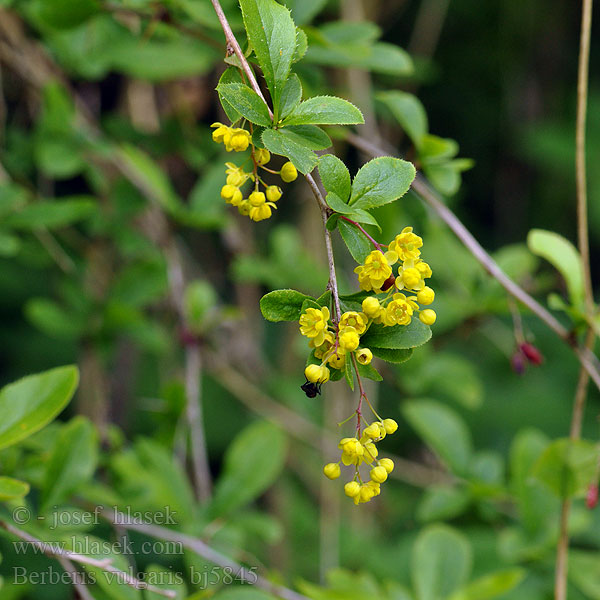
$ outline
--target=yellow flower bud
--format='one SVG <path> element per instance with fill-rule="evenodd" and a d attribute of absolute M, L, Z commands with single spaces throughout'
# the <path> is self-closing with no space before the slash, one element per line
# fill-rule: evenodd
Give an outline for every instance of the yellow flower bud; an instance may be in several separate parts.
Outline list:
<path fill-rule="evenodd" d="M 417 269 L 413 267 L 404 269 L 401 275 L 403 284 L 407 288 L 412 289 L 416 287 L 420 283 L 421 279 L 421 275 Z"/>
<path fill-rule="evenodd" d="M 340 467 L 338 463 L 329 463 L 324 466 L 323 471 L 326 477 L 332 480 L 336 479 L 340 476 L 341 472 Z"/>
<path fill-rule="evenodd" d="M 282 167 L 280 171 L 280 175 L 283 181 L 287 183 L 294 181 L 297 177 L 298 173 L 296 167 L 292 163 L 288 161 Z"/>
<path fill-rule="evenodd" d="M 371 438 L 375 439 L 380 437 L 380 429 L 378 423 L 372 423 L 369 427 L 365 428 L 364 433 L 364 434 L 370 438 Z"/>
<path fill-rule="evenodd" d="M 271 157 L 270 153 L 267 149 L 257 148 L 254 156 L 256 163 L 261 166 L 266 164 L 270 161 Z"/>
<path fill-rule="evenodd" d="M 239 206 L 243 199 L 243 197 L 242 192 L 238 189 L 237 188 L 231 199 L 230 199 L 226 201 L 234 206 Z"/>
<path fill-rule="evenodd" d="M 266 195 L 268 200 L 272 202 L 276 202 L 280 199 L 282 195 L 282 191 L 280 187 L 276 186 L 268 186 L 266 190 Z"/>
<path fill-rule="evenodd" d="M 396 421 L 392 419 L 388 418 L 383 421 L 383 425 L 387 434 L 393 434 L 398 429 L 398 425 Z"/>
<path fill-rule="evenodd" d="M 345 484 L 344 489 L 345 494 L 350 498 L 354 498 L 360 494 L 360 485 L 357 481 L 352 481 Z"/>
<path fill-rule="evenodd" d="M 248 131 L 240 128 L 231 130 L 231 137 L 228 144 L 226 140 L 226 147 L 227 151 L 233 150 L 237 152 L 245 151 L 249 146 L 251 137 Z"/>
<path fill-rule="evenodd" d="M 359 343 L 359 336 L 356 330 L 352 327 L 347 327 L 340 331 L 339 338 L 339 345 L 343 350 L 352 352 L 358 347 Z"/>
<path fill-rule="evenodd" d="M 433 289 L 425 285 L 417 294 L 417 300 L 420 304 L 424 305 L 428 305 L 433 302 L 435 297 L 435 293 Z"/>
<path fill-rule="evenodd" d="M 334 353 L 326 360 L 333 368 L 340 369 L 344 368 L 345 362 L 345 355 L 341 353 Z"/>
<path fill-rule="evenodd" d="M 367 365 L 372 361 L 373 356 L 371 350 L 367 348 L 358 349 L 356 356 L 357 359 L 360 364 Z"/>
<path fill-rule="evenodd" d="M 377 317 L 381 312 L 382 308 L 379 301 L 376 297 L 371 296 L 365 298 L 362 303 L 362 309 L 364 314 L 371 318 Z"/>
<path fill-rule="evenodd" d="M 377 483 L 382 483 L 386 481 L 388 476 L 386 469 L 382 466 L 378 466 L 373 468 L 370 472 L 370 476 L 373 481 Z"/>
<path fill-rule="evenodd" d="M 308 381 L 314 383 L 324 383 L 329 380 L 330 375 L 330 371 L 326 366 L 314 365 L 308 365 L 305 369 L 305 375 Z"/>
<path fill-rule="evenodd" d="M 220 194 L 222 198 L 227 199 L 231 199 L 238 188 L 233 185 L 227 184 L 227 185 L 222 186 Z"/>
<path fill-rule="evenodd" d="M 434 310 L 430 309 L 426 309 L 422 311 L 421 310 L 419 317 L 422 322 L 427 325 L 432 325 L 435 323 L 436 319 L 436 314 Z"/>
<path fill-rule="evenodd" d="M 360 502 L 364 503 L 368 502 L 373 498 L 375 494 L 375 490 L 370 486 L 364 483 L 360 488 Z"/>
<path fill-rule="evenodd" d="M 262 192 L 254 191 L 256 192 L 252 192 L 249 196 L 249 201 L 252 206 L 256 207 L 260 206 L 266 202 L 265 194 Z"/>
<path fill-rule="evenodd" d="M 383 458 L 378 461 L 378 465 L 384 468 L 388 474 L 392 472 L 394 468 L 394 464 L 392 460 L 388 458 Z"/>
<path fill-rule="evenodd" d="M 246 178 L 242 173 L 238 172 L 227 174 L 226 183 L 237 187 L 242 185 L 245 182 Z"/>
<path fill-rule="evenodd" d="M 269 203 L 265 203 L 259 206 L 254 206 L 250 209 L 249 216 L 252 220 L 258 222 L 267 219 L 271 217 L 272 213 L 271 205 Z"/>

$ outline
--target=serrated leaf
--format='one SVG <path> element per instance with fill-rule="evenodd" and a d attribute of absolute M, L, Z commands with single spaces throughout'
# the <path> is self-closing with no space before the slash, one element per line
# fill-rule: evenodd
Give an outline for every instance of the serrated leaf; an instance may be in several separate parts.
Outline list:
<path fill-rule="evenodd" d="M 331 191 L 326 195 L 326 201 L 330 208 L 336 212 L 342 214 L 347 215 L 353 213 L 353 208 L 349 207 L 335 192 Z"/>
<path fill-rule="evenodd" d="M 426 111 L 418 98 L 412 94 L 395 90 L 377 93 L 376 98 L 386 106 L 416 147 L 419 147 L 423 136 L 427 134 L 428 130 L 428 123 Z"/>
<path fill-rule="evenodd" d="M 471 436 L 467 426 L 462 418 L 453 410 L 447 406 L 432 400 L 421 399 L 408 402 L 401 408 L 405 418 L 421 437 L 456 474 L 466 474 L 473 453 Z"/>
<path fill-rule="evenodd" d="M 361 338 L 362 343 L 369 348 L 374 347 L 386 349 L 405 349 L 414 348 L 422 345 L 428 341 L 431 337 L 431 329 L 418 319 L 413 318 L 409 325 L 397 325 L 389 327 L 379 324 L 373 324 L 365 334 Z"/>
<path fill-rule="evenodd" d="M 317 163 L 318 157 L 308 146 L 282 130 L 266 129 L 262 135 L 262 140 L 266 148 L 274 154 L 284 156 L 288 158 L 301 173 L 308 174 L 313 170 Z"/>
<path fill-rule="evenodd" d="M 416 175 L 416 170 L 412 164 L 400 159 L 389 157 L 381 157 L 372 160 L 365 164 L 358 172 L 352 184 L 352 192 L 349 204 L 357 208 L 366 209 L 380 206 L 398 199 L 407 192 Z"/>
<path fill-rule="evenodd" d="M 260 309 L 265 319 L 275 322 L 284 321 L 295 321 L 299 320 L 302 310 L 303 303 L 311 298 L 295 290 L 289 289 L 283 290 L 276 290 L 269 293 L 262 297 L 260 301 Z"/>
<path fill-rule="evenodd" d="M 342 219 L 338 219 L 337 225 L 343 240 L 355 261 L 362 264 L 372 249 L 371 244 L 358 228 L 350 223 Z M 364 343 L 368 346 L 367 342 Z"/>
<path fill-rule="evenodd" d="M 300 80 L 296 74 L 292 73 L 287 80 L 283 89 L 280 101 L 280 118 L 284 118 L 293 111 L 296 106 L 301 102 L 302 94 L 302 88 Z"/>
<path fill-rule="evenodd" d="M 343 162 L 335 156 L 330 154 L 320 156 L 318 168 L 320 177 L 323 185 L 326 191 L 336 194 L 345 205 L 350 195 L 351 187 L 351 180 L 349 171 Z"/>
<path fill-rule="evenodd" d="M 217 91 L 222 98 L 241 115 L 251 122 L 263 127 L 269 127 L 272 123 L 267 106 L 254 90 L 241 83 L 222 83 L 217 86 Z"/>
<path fill-rule="evenodd" d="M 226 452 L 224 469 L 216 484 L 214 496 L 210 509 L 210 514 L 214 517 L 229 514 L 251 501 L 264 492 L 276 479 L 284 465 L 287 451 L 287 438 L 281 430 L 270 423 L 262 421 L 251 424 L 238 435 Z"/>
<path fill-rule="evenodd" d="M 297 27 L 296 34 L 296 45 L 292 59 L 293 63 L 299 62 L 305 55 L 307 51 L 308 47 L 308 39 L 306 33 L 301 29 Z"/>
<path fill-rule="evenodd" d="M 57 368 L 38 374 L 28 376 L 4 387 L 0 391 L 0 413 L 2 417 L 0 424 L 0 448 L 4 448 L 20 441 L 42 428 L 55 418 L 63 409 L 70 400 L 76 389 L 79 379 L 79 374 L 75 365 Z"/>
<path fill-rule="evenodd" d="M 341 98 L 332 96 L 316 96 L 306 100 L 297 106 L 284 121 L 282 125 L 303 125 L 307 124 L 326 125 L 339 125 L 360 124 L 364 123 L 364 119 L 360 110 L 350 102 Z"/>
<path fill-rule="evenodd" d="M 289 74 L 292 61 L 296 48 L 296 29 L 289 10 L 274 0 L 240 0 L 241 7 L 245 26 L 249 40 L 254 50 L 271 94 L 275 116 L 278 121 L 280 99 Z"/>
<path fill-rule="evenodd" d="M 25 496 L 30 492 L 30 487 L 28 483 L 9 477 L 2 476 L 0 479 L 0 501 L 15 500 Z"/>
<path fill-rule="evenodd" d="M 584 296 L 584 282 L 583 269 L 579 253 L 571 242 L 557 233 L 533 228 L 528 234 L 527 243 L 531 252 L 548 260 L 561 274 L 566 282 L 570 300 L 574 306 L 582 306 Z"/>

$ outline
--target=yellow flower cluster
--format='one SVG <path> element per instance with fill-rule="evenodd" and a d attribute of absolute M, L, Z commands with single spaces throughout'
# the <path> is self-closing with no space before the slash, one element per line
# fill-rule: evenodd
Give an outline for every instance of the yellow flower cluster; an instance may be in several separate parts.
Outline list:
<path fill-rule="evenodd" d="M 286 162 L 278 173 L 264 166 L 271 161 L 271 156 L 268 150 L 254 147 L 250 132 L 242 128 L 235 128 L 216 122 L 210 126 L 215 128 L 212 134 L 213 140 L 218 143 L 223 143 L 227 151 L 243 152 L 250 147 L 251 153 L 252 170 L 247 172 L 243 167 L 230 162 L 225 163 L 226 169 L 226 183 L 221 190 L 221 196 L 227 203 L 237 207 L 240 214 L 247 216 L 254 221 L 260 221 L 270 218 L 272 214 L 272 209 L 276 209 L 276 202 L 282 197 L 282 191 L 280 187 L 275 185 L 267 185 L 258 174 L 259 168 L 274 174 L 278 174 L 284 182 L 288 183 L 297 179 L 297 170 L 291 162 Z M 244 198 L 241 188 L 249 180 L 253 182 L 253 190 L 248 197 Z M 264 192 L 259 190 L 262 184 Z"/>
<path fill-rule="evenodd" d="M 361 437 L 343 438 L 337 446 L 341 451 L 341 460 L 336 463 L 328 463 L 323 469 L 325 476 L 332 480 L 340 477 L 341 473 L 340 461 L 344 466 L 354 466 L 354 476 L 352 480 L 345 484 L 344 489 L 346 495 L 353 499 L 355 505 L 368 502 L 380 493 L 380 485 L 385 482 L 394 468 L 394 462 L 388 458 L 378 458 L 379 453 L 376 444 L 390 434 L 394 433 L 398 427 L 397 423 L 392 419 L 384 419 L 373 422 L 363 430 Z M 363 464 L 368 465 L 370 478 L 366 483 L 363 479 L 359 467 Z"/>
<path fill-rule="evenodd" d="M 422 238 L 413 233 L 412 227 L 407 227 L 388 245 L 388 251 L 383 253 L 378 249 L 371 252 L 365 260 L 364 264 L 355 268 L 361 289 L 368 292 L 372 291 L 376 294 L 386 293 L 386 297 L 381 300 L 375 296 L 366 297 L 362 303 L 363 313 L 370 319 L 385 326 L 408 325 L 414 313 L 418 311 L 420 320 L 427 325 L 432 325 L 436 319 L 436 313 L 431 309 L 420 310 L 419 305 L 430 305 L 434 300 L 435 292 L 424 281 L 432 276 L 432 271 L 429 265 L 420 258 L 423 243 Z M 400 263 L 397 274 L 393 274 L 392 268 L 396 263 Z"/>
<path fill-rule="evenodd" d="M 371 362 L 373 356 L 369 348 L 359 348 L 360 337 L 366 330 L 369 320 L 365 314 L 352 311 L 343 313 L 336 329 L 330 323 L 330 310 L 326 307 L 319 308 L 307 308 L 300 317 L 299 325 L 301 334 L 309 338 L 309 347 L 313 349 L 315 357 L 321 360 L 321 364 L 311 364 L 306 367 L 305 374 L 308 382 L 319 384 L 325 383 L 331 376 L 330 368 L 342 370 L 345 366 L 346 360 L 350 360 L 349 354 L 354 353 L 357 361 L 361 364 L 365 365 Z"/>

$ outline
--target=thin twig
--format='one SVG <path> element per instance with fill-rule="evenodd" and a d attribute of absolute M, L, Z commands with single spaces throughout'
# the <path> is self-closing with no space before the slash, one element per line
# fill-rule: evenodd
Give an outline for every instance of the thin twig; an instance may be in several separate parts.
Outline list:
<path fill-rule="evenodd" d="M 256 567 L 247 567 L 220 553 L 212 548 L 200 539 L 153 524 L 136 521 L 130 521 L 125 514 L 114 511 L 104 511 L 99 513 L 111 523 L 117 522 L 126 529 L 138 531 L 152 537 L 163 540 L 177 542 L 207 560 L 222 568 L 230 570 L 236 579 L 242 580 L 286 600 L 308 600 L 308 598 L 284 586 L 275 583 L 256 573 Z"/>
<path fill-rule="evenodd" d="M 382 245 L 377 242 L 359 223 L 341 214 L 340 213 L 339 218 L 348 222 L 357 227 L 366 238 L 373 244 L 376 249 L 381 250 Z"/>
<path fill-rule="evenodd" d="M 586 152 L 586 130 L 590 44 L 593 0 L 582 0 L 582 11 L 578 71 L 576 131 L 576 155 L 575 159 L 576 177 L 578 249 L 581 257 L 585 298 L 585 310 L 588 318 L 593 319 L 594 314 L 594 300 L 590 266 L 587 203 Z M 557 545 L 555 575 L 555 600 L 566 600 L 567 593 L 569 537 L 568 525 L 571 502 L 570 498 L 564 498 L 561 506 L 559 540 Z M 579 374 L 574 403 L 570 431 L 570 439 L 572 443 L 580 438 L 590 374 L 582 367 Z M 595 328 L 590 327 L 587 332 L 584 346 L 589 352 L 593 349 L 596 335 Z"/>
<path fill-rule="evenodd" d="M 564 327 L 557 319 L 522 288 L 505 274 L 500 267 L 484 249 L 458 218 L 439 198 L 422 175 L 418 174 L 412 185 L 413 189 L 421 199 L 425 201 L 446 224 L 490 275 L 496 279 L 509 293 L 528 308 L 571 348 L 596 385 L 600 390 L 600 363 L 597 358 L 588 348 L 577 344 L 571 332 Z M 346 139 L 353 145 L 368 152 L 374 157 L 390 155 L 366 140 L 353 134 L 347 134 Z"/>
<path fill-rule="evenodd" d="M 54 558 L 63 558 L 74 562 L 99 568 L 105 571 L 113 574 L 118 578 L 131 587 L 141 590 L 147 590 L 169 598 L 176 598 L 176 592 L 169 590 L 160 589 L 143 581 L 137 579 L 115 567 L 112 566 L 112 559 L 109 558 L 100 560 L 63 549 L 59 543 L 50 543 L 44 542 L 38 539 L 26 532 L 5 521 L 0 520 L 0 527 L 38 549 L 48 556 Z"/>

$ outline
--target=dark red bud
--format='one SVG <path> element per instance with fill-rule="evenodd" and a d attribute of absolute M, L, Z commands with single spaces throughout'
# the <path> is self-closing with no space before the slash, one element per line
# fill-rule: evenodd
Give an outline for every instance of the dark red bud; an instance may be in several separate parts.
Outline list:
<path fill-rule="evenodd" d="M 591 510 L 597 505 L 598 501 L 598 496 L 599 492 L 597 484 L 590 484 L 587 491 L 586 500 L 586 504 L 587 508 Z"/>
<path fill-rule="evenodd" d="M 390 275 L 384 282 L 381 289 L 384 291 L 386 291 L 392 287 L 395 283 L 395 277 L 394 275 Z"/>
<path fill-rule="evenodd" d="M 518 351 L 513 354 L 511 361 L 511 365 L 515 373 L 521 375 L 525 372 L 526 366 L 526 358 L 522 352 Z"/>
<path fill-rule="evenodd" d="M 519 347 L 521 352 L 523 353 L 529 362 L 537 366 L 542 365 L 544 358 L 540 351 L 533 345 L 529 343 L 522 343 Z"/>

